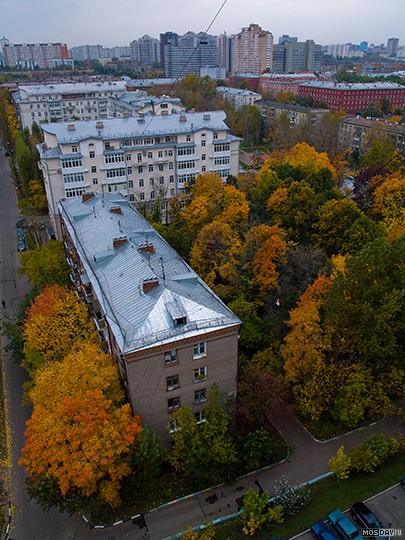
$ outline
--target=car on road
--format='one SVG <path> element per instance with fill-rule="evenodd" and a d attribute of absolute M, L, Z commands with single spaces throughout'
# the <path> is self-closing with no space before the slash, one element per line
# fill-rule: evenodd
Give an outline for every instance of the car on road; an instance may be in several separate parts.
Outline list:
<path fill-rule="evenodd" d="M 382 523 L 372 511 L 368 507 L 365 503 L 361 502 L 356 502 L 351 506 L 350 511 L 352 516 L 359 524 L 362 528 L 369 529 L 382 529 L 384 528 Z M 378 536 L 379 539 L 383 539 L 387 540 L 389 537 Z"/>
<path fill-rule="evenodd" d="M 332 529 L 327 526 L 323 521 L 318 521 L 310 526 L 310 530 L 312 535 L 319 540 L 339 540 L 337 536 Z"/>
<path fill-rule="evenodd" d="M 345 516 L 340 510 L 337 510 L 328 514 L 328 518 L 337 531 L 343 539 L 348 540 L 360 540 L 363 538 L 360 534 L 355 526 L 350 519 Z"/>

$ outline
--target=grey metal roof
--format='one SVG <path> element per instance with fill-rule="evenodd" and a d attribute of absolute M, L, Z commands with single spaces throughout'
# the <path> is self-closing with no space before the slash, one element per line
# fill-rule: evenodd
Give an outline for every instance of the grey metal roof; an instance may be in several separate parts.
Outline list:
<path fill-rule="evenodd" d="M 61 215 L 75 244 L 86 271 L 104 311 L 121 351 L 125 354 L 150 347 L 190 337 L 204 338 L 204 334 L 211 331 L 239 325 L 240 321 L 135 209 L 122 197 L 113 194 L 95 195 L 84 203 L 81 197 L 62 200 L 58 204 Z M 143 291 L 143 281 L 157 279 L 160 283 L 147 293 Z M 153 243 L 154 253 L 141 252 L 137 249 L 145 243 Z M 119 237 L 128 240 L 118 248 L 113 248 L 113 239 Z M 175 324 L 175 315 L 187 317 L 186 324 Z M 123 214 L 110 212 L 110 207 L 120 205 Z"/>
<path fill-rule="evenodd" d="M 26 85 L 20 85 L 18 86 L 20 90 L 25 92 L 30 96 L 54 94 L 58 95 L 67 93 L 70 94 L 91 92 L 112 91 L 124 91 L 126 87 L 126 81 L 122 80 L 117 81 L 99 82 L 84 82 L 62 83 L 48 84 Z"/>
<path fill-rule="evenodd" d="M 209 113 L 205 112 L 185 113 L 165 115 L 157 115 L 152 117 L 142 118 L 135 117 L 103 119 L 103 128 L 98 128 L 100 120 L 77 121 L 41 124 L 43 131 L 56 136 L 59 144 L 77 142 L 91 138 L 106 140 L 122 139 L 142 136 L 146 137 L 150 136 L 189 133 L 205 129 L 217 131 L 230 130 L 224 121 L 226 117 L 225 111 L 210 111 Z M 68 125 L 74 125 L 75 129 L 68 129 Z"/>

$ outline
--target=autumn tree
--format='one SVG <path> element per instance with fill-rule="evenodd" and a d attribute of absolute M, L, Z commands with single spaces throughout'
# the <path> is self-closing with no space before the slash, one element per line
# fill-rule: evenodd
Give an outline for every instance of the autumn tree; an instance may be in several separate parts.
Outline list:
<path fill-rule="evenodd" d="M 81 340 L 92 340 L 94 335 L 94 324 L 89 320 L 86 307 L 79 302 L 74 292 L 57 285 L 48 285 L 40 293 L 28 310 L 23 330 L 25 359 L 23 365 L 30 375 L 33 376 L 38 366 L 43 362 L 62 359 L 65 354 L 70 351 L 74 343 Z"/>
<path fill-rule="evenodd" d="M 21 266 L 19 273 L 25 274 L 30 282 L 35 288 L 40 289 L 48 284 L 57 284 L 62 286 L 69 284 L 69 268 L 66 261 L 63 243 L 55 240 L 50 240 L 45 244 L 38 246 L 31 250 L 24 252 L 20 252 L 19 257 Z"/>
<path fill-rule="evenodd" d="M 129 450 L 136 436 L 140 432 L 139 419 L 133 418 L 129 404 L 117 408 L 112 406 L 112 402 L 99 390 L 89 390 L 75 395 L 65 395 L 60 401 L 48 403 L 46 409 L 41 406 L 35 407 L 31 418 L 27 423 L 26 440 L 19 463 L 25 466 L 30 476 L 45 476 L 56 479 L 61 495 L 65 496 L 69 491 L 77 489 L 84 498 L 98 492 L 107 504 L 118 507 L 120 500 L 119 493 L 120 481 L 132 471 L 129 462 Z"/>
<path fill-rule="evenodd" d="M 285 363 L 284 367 L 287 381 L 294 383 L 301 381 L 306 381 L 318 363 L 323 361 L 325 353 L 331 347 L 330 338 L 322 323 L 320 310 L 323 305 L 333 280 L 325 275 L 321 275 L 310 285 L 302 296 L 296 308 L 291 311 L 288 325 L 291 329 L 285 340 L 285 345 L 280 349 Z"/>
<path fill-rule="evenodd" d="M 394 176 L 388 178 L 379 185 L 373 192 L 373 200 L 372 215 L 376 216 L 388 239 L 400 238 L 405 232 L 405 208 L 404 204 L 405 192 L 405 177 Z"/>

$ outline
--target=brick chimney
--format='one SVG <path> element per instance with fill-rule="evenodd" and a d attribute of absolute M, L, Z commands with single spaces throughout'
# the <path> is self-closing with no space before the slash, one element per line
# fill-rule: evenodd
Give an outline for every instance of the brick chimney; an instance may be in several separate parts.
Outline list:
<path fill-rule="evenodd" d="M 113 206 L 115 207 L 110 207 L 110 212 L 112 213 L 119 214 L 123 214 L 122 208 L 119 206 Z"/>
<path fill-rule="evenodd" d="M 82 203 L 84 203 L 95 196 L 94 193 L 90 192 L 86 193 L 83 193 L 82 196 Z"/>
<path fill-rule="evenodd" d="M 146 293 L 147 293 L 159 285 L 159 281 L 158 278 L 151 278 L 149 279 L 145 279 L 143 282 L 143 292 Z"/>
<path fill-rule="evenodd" d="M 121 246 L 125 244 L 128 240 L 127 237 L 121 237 L 119 238 L 114 238 L 113 243 L 113 248 L 116 249 Z"/>
<path fill-rule="evenodd" d="M 148 242 L 149 243 L 142 244 L 138 247 L 138 251 L 144 252 L 150 254 L 155 252 L 154 247 L 154 246 L 152 243 Z"/>

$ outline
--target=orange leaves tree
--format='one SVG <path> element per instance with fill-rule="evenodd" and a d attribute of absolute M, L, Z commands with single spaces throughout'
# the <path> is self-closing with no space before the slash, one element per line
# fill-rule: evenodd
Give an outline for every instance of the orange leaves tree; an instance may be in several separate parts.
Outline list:
<path fill-rule="evenodd" d="M 74 292 L 57 285 L 48 285 L 41 292 L 27 311 L 23 332 L 25 357 L 23 365 L 32 378 L 36 369 L 42 362 L 60 360 L 72 347 L 75 342 L 83 340 L 92 340 L 94 336 L 94 325 L 89 319 L 86 307 L 79 302 Z"/>
<path fill-rule="evenodd" d="M 27 423 L 26 440 L 20 463 L 25 466 L 30 476 L 28 483 L 30 493 L 42 503 L 49 504 L 43 496 L 50 491 L 44 488 L 44 483 L 57 487 L 53 504 L 58 504 L 62 507 L 70 499 L 83 503 L 83 499 L 95 494 L 114 508 L 120 501 L 119 492 L 121 480 L 131 472 L 130 451 L 136 437 L 141 431 L 139 417 L 132 417 L 129 404 L 119 405 L 123 397 L 117 370 L 111 357 L 99 351 L 97 345 L 90 343 L 81 343 L 60 362 L 49 362 L 38 368 L 35 378 L 35 385 L 29 394 L 35 408 L 31 418 Z"/>

